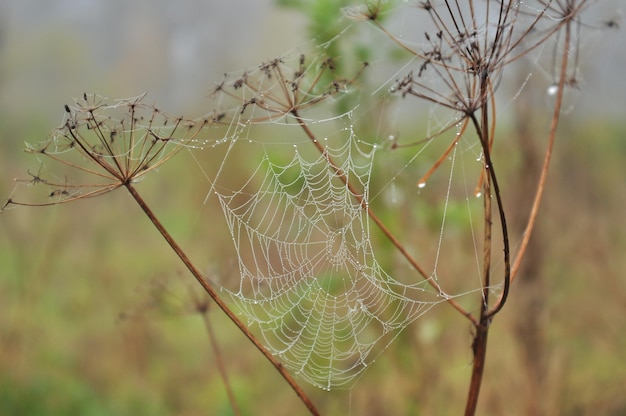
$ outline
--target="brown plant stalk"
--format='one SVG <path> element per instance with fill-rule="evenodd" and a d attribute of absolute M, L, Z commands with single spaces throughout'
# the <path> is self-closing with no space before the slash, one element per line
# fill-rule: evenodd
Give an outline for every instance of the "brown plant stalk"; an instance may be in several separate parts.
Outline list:
<path fill-rule="evenodd" d="M 132 184 L 128 181 L 124 185 L 133 198 L 160 233 L 197 281 L 218 306 L 249 340 L 266 358 L 275 368 L 294 391 L 312 415 L 319 415 L 319 413 L 314 405 L 303 390 L 283 366 L 281 362 L 276 359 L 251 332 L 228 306 L 187 256 L 183 249 L 179 246 L 155 215 Z"/>
<path fill-rule="evenodd" d="M 241 411 L 237 401 L 225 366 L 222 352 L 218 342 L 218 337 L 213 328 L 210 318 L 209 310 L 210 306 L 210 300 L 206 296 L 201 299 L 194 297 L 192 291 L 190 291 L 190 295 L 193 299 L 196 312 L 200 314 L 202 318 L 215 359 L 216 366 L 221 379 L 226 391 L 234 416 L 241 416 Z"/>
<path fill-rule="evenodd" d="M 335 172 L 337 176 L 346 186 L 352 195 L 367 213 L 369 218 L 378 226 L 381 231 L 411 265 L 438 293 L 443 294 L 443 290 L 439 284 L 426 273 L 426 272 L 408 251 L 405 247 L 391 232 L 374 212 L 360 193 L 355 189 L 345 173 L 334 161 L 332 157 L 326 151 L 304 120 L 299 115 L 296 109 L 293 109 L 292 114 L 309 139 L 325 158 L 330 168 Z M 452 298 L 446 296 L 445 301 L 474 324 L 478 323 L 473 316 Z"/>
<path fill-rule="evenodd" d="M 548 136 L 548 141 L 540 174 L 528 220 L 526 225 L 521 243 L 511 270 L 511 280 L 514 281 L 518 273 L 532 234 L 538 215 L 540 205 L 543 197 L 558 127 L 562 108 L 564 91 L 568 81 L 567 73 L 569 64 L 568 61 L 570 51 L 571 37 L 571 26 L 569 20 L 565 25 L 565 30 L 563 52 L 561 58 L 560 72 L 558 77 L 557 90 L 553 113 L 550 124 L 550 130 Z"/>

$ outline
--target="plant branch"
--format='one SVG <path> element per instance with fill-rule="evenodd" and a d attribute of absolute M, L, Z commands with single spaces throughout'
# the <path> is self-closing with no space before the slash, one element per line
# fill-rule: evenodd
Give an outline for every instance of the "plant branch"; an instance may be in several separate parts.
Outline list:
<path fill-rule="evenodd" d="M 481 317 L 480 324 L 475 326 L 476 331 L 472 345 L 473 355 L 473 359 L 472 372 L 464 416 L 471 416 L 475 415 L 483 376 L 486 359 L 488 331 L 491 319 L 487 315 L 487 306 L 483 303 L 481 307 Z"/>
<path fill-rule="evenodd" d="M 216 365 L 221 378 L 226 390 L 229 401 L 231 405 L 234 416 L 241 416 L 241 411 L 236 400 L 233 390 L 226 371 L 222 357 L 221 350 L 217 341 L 217 338 L 212 326 L 208 312 L 208 302 L 203 302 L 200 312 L 202 316 L 204 324 L 208 334 L 210 343 L 214 353 Z"/>
<path fill-rule="evenodd" d="M 250 341 L 266 358 L 275 368 L 291 387 L 312 415 L 319 415 L 319 413 L 309 398 L 280 362 L 268 351 L 226 304 L 202 274 L 191 261 L 158 219 L 131 183 L 125 183 L 126 188 L 163 237 L 203 288 L 219 307 Z"/>
<path fill-rule="evenodd" d="M 488 335 L 489 329 L 493 316 L 501 310 L 507 300 L 510 284 L 510 253 L 507 223 L 501 194 L 491 156 L 491 138 L 494 133 L 490 128 L 489 115 L 489 102 L 494 105 L 492 93 L 492 101 L 484 99 L 481 108 L 481 120 L 479 121 L 474 112 L 468 115 L 472 121 L 481 143 L 485 160 L 485 169 L 488 173 L 483 181 L 484 201 L 484 235 L 483 284 L 482 299 L 479 324 L 475 326 L 476 333 L 473 341 L 472 348 L 474 355 L 472 371 L 465 412 L 465 416 L 473 416 L 476 411 L 485 366 Z M 489 300 L 491 265 L 493 216 L 491 198 L 495 196 L 502 230 L 504 265 L 504 286 L 502 294 L 496 306 L 490 311 L 489 306 Z M 481 95 L 486 98 L 491 89 L 491 83 L 486 75 L 481 81 Z"/>
<path fill-rule="evenodd" d="M 368 203 L 358 191 L 353 187 L 346 174 L 335 162 L 317 139 L 304 120 L 299 115 L 295 108 L 291 113 L 314 145 L 326 159 L 329 165 L 335 172 L 338 178 L 345 184 L 349 191 L 367 213 L 369 217 L 379 228 L 383 233 L 407 260 L 434 289 L 443 294 L 443 289 L 434 281 L 411 255 L 404 246 L 391 232 L 384 224 L 380 218 L 373 212 Z M 477 319 L 467 311 L 458 303 L 454 299 L 446 297 L 446 302 L 468 319 L 475 325 L 479 325 Z"/>
<path fill-rule="evenodd" d="M 520 269 L 521 263 L 528 246 L 537 217 L 545 188 L 546 183 L 555 141 L 557 128 L 559 123 L 563 99 L 563 95 L 567 80 L 567 74 L 569 50 L 571 39 L 571 28 L 569 22 L 565 26 L 565 37 L 559 77 L 558 87 L 553 114 L 551 121 L 550 130 L 548 141 L 540 176 L 533 202 L 521 244 L 511 270 L 511 281 L 514 281 Z"/>

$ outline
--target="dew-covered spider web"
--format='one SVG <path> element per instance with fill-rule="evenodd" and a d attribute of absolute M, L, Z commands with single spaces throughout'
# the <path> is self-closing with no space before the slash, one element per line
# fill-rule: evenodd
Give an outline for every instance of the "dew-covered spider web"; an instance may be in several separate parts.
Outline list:
<path fill-rule="evenodd" d="M 197 120 L 171 116 L 144 102 L 144 96 L 111 102 L 92 93 L 65 107 L 64 122 L 48 141 L 27 150 L 42 160 L 40 170 L 31 172 L 22 185 L 48 185 L 46 205 L 94 197 L 125 186 L 130 190 L 149 172 L 157 170 L 182 149 L 187 150 L 202 178 L 203 201 L 200 211 L 209 206 L 220 211 L 221 219 L 210 208 L 211 238 L 220 245 L 215 263 L 235 265 L 229 274 L 225 266 L 209 277 L 227 303 L 291 373 L 322 389 L 348 388 L 408 326 L 436 305 L 446 301 L 465 317 L 476 318 L 479 308 L 508 290 L 508 242 L 502 205 L 495 189 L 495 164 L 487 162 L 494 142 L 496 92 L 505 76 L 504 67 L 521 59 L 523 51 L 540 51 L 544 33 L 557 33 L 562 4 L 542 1 L 484 2 L 482 7 L 444 0 L 417 2 L 411 6 L 383 7 L 388 2 L 368 2 L 344 8 L 339 28 L 326 27 L 310 53 L 292 52 L 246 70 L 227 73 L 212 91 L 210 110 Z M 372 23 L 387 42 L 375 51 L 353 41 L 353 25 Z M 60 164 L 63 173 L 51 178 L 40 173 L 46 162 Z M 532 80 L 530 75 L 513 89 L 511 104 Z M 569 70 L 567 84 L 576 85 L 576 63 Z M 472 306 L 456 304 L 474 293 Z M 558 92 L 558 84 L 551 81 L 549 95 Z M 10 198 L 2 209 L 19 203 Z M 73 171 L 75 176 L 68 179 L 64 171 Z"/>
<path fill-rule="evenodd" d="M 241 278 L 238 289 L 231 293 L 231 297 L 245 315 L 251 327 L 259 329 L 267 347 L 283 361 L 295 374 L 324 389 L 346 385 L 375 358 L 372 350 L 376 344 L 395 335 L 408 324 L 441 300 L 421 282 L 411 285 L 402 284 L 389 275 L 377 261 L 371 237 L 368 215 L 365 209 L 369 196 L 369 182 L 376 149 L 359 145 L 352 134 L 348 134 L 345 141 L 336 147 L 325 145 L 325 152 L 309 160 L 296 149 L 291 159 L 281 162 L 274 161 L 266 154 L 242 189 L 218 194 L 237 254 Z M 334 168 L 329 168 L 330 157 L 349 181 L 341 181 Z M 359 189 L 361 193 L 354 195 L 350 189 Z"/>
<path fill-rule="evenodd" d="M 228 74 L 214 91 L 217 118 L 224 120 L 225 136 L 205 148 L 218 154 L 215 164 L 200 166 L 210 186 L 206 200 L 219 202 L 232 243 L 236 273 L 218 279 L 221 292 L 248 326 L 294 375 L 323 389 L 348 388 L 406 327 L 436 304 L 482 289 L 476 269 L 469 269 L 464 286 L 443 286 L 439 273 L 448 271 L 440 253 L 453 250 L 443 232 L 448 212 L 472 222 L 481 201 L 474 196 L 475 182 L 452 188 L 452 177 L 457 174 L 465 176 L 463 162 L 456 163 L 456 149 L 444 164 L 443 175 L 435 175 L 429 185 L 440 198 L 431 209 L 445 212 L 427 220 L 429 231 L 418 228 L 424 218 L 415 218 L 429 193 L 416 182 L 433 161 L 423 151 L 432 145 L 436 155 L 451 142 L 433 143 L 432 139 L 405 151 L 393 148 L 396 143 L 383 133 L 367 138 L 356 129 L 368 120 L 357 104 L 342 106 L 341 97 L 350 95 L 352 86 L 350 79 L 324 78 L 334 63 L 293 54 L 270 61 L 255 68 Z M 480 169 L 480 148 L 470 141 L 460 140 L 453 127 L 448 135 L 462 143 L 459 159 L 471 159 L 470 176 Z M 456 123 L 454 114 L 441 120 L 430 112 L 432 131 L 448 129 Z M 417 270 L 399 250 L 410 251 L 428 259 L 425 268 Z M 464 250 L 475 260 L 476 236 L 470 231 Z M 375 212 L 387 212 L 388 236 Z M 464 197 L 459 205 L 451 208 L 452 192 Z M 405 239 L 397 248 L 389 235 Z M 320 111 L 316 105 L 322 102 L 334 111 Z M 415 246 L 417 239 L 427 241 L 424 247 Z M 424 167 L 416 162 L 424 157 Z"/>
<path fill-rule="evenodd" d="M 295 375 L 323 389 L 348 388 L 407 327 L 436 304 L 455 301 L 470 293 L 500 292 L 503 281 L 494 279 L 484 288 L 482 277 L 485 263 L 495 276 L 502 267 L 500 258 L 482 260 L 483 199 L 477 197 L 484 188 L 485 156 L 468 117 L 493 90 L 480 90 L 479 67 L 483 61 L 472 61 L 476 50 L 496 57 L 490 70 L 499 81 L 507 48 L 490 51 L 489 20 L 468 19 L 464 30 L 444 32 L 437 27 L 472 9 L 460 9 L 417 38 L 411 29 L 416 7 L 400 14 L 393 31 L 384 33 L 389 43 L 409 54 L 400 66 L 384 49 L 369 52 L 369 66 L 357 59 L 344 59 L 343 39 L 349 39 L 350 25 L 372 20 L 374 8 L 362 6 L 343 10 L 349 23 L 305 54 L 299 51 L 276 57 L 249 69 L 227 73 L 210 94 L 212 99 L 206 116 L 191 120 L 166 116 L 154 107 L 143 105 L 140 99 L 105 107 L 84 97 L 85 105 L 67 108 L 69 121 L 62 130 L 68 150 L 76 147 L 78 130 L 91 138 L 95 131 L 98 144 L 84 148 L 84 153 L 109 173 L 114 171 L 111 187 L 123 186 L 128 175 L 134 183 L 144 172 L 160 166 L 154 158 L 108 145 L 153 149 L 176 144 L 187 149 L 206 181 L 202 209 L 209 207 L 212 237 L 224 245 L 224 236 L 230 240 L 230 247 L 218 247 L 215 263 L 235 265 L 230 271 L 221 266 L 218 277 L 210 276 L 231 307 L 281 362 Z M 112 110 L 122 113 L 117 117 L 98 113 Z M 74 123 L 84 114 L 88 124 Z M 216 218 L 214 207 L 221 210 L 222 218 Z M 473 312 L 454 306 L 466 316 Z M 436 10 L 446 12 L 440 2 Z"/>

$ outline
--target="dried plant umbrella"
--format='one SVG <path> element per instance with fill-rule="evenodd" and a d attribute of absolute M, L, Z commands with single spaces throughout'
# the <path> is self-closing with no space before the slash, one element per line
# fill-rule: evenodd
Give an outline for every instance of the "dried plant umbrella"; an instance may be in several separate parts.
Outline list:
<path fill-rule="evenodd" d="M 210 119 L 194 121 L 171 117 L 154 107 L 143 103 L 144 95 L 132 98 L 110 101 L 96 94 L 85 94 L 73 106 L 65 105 L 66 115 L 63 125 L 56 129 L 48 139 L 36 145 L 27 145 L 27 151 L 37 156 L 42 164 L 37 174 L 29 173 L 31 177 L 20 182 L 44 185 L 47 201 L 35 200 L 27 202 L 10 199 L 6 205 L 48 205 L 71 202 L 76 200 L 95 197 L 141 180 L 149 172 L 157 168 L 185 146 L 192 146 L 203 126 L 210 123 Z M 56 175 L 51 178 L 42 176 L 42 171 Z"/>

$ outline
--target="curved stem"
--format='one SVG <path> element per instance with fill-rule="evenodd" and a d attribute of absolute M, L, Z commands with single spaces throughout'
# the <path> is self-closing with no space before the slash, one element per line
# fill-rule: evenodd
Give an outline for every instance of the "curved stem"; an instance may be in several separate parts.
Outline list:
<path fill-rule="evenodd" d="M 482 299 L 479 324 L 475 326 L 476 333 L 472 345 L 474 355 L 471 379 L 466 403 L 465 416 L 475 415 L 485 366 L 488 335 L 489 329 L 493 316 L 501 310 L 507 300 L 510 284 L 510 255 L 508 231 L 504 207 L 491 155 L 492 142 L 491 138 L 494 131 L 490 132 L 489 113 L 489 101 L 485 100 L 481 110 L 482 118 L 480 122 L 474 113 L 469 114 L 481 143 L 485 160 L 485 170 L 487 174 L 483 183 L 484 199 L 484 235 L 483 284 Z M 504 264 L 504 285 L 502 294 L 496 306 L 490 311 L 489 306 L 489 300 L 491 265 L 493 216 L 491 199 L 495 195 L 502 232 Z M 494 106 L 493 94 L 489 80 L 485 77 L 481 82 L 481 93 L 487 98 L 487 93 L 491 93 L 492 98 L 491 102 Z"/>
<path fill-rule="evenodd" d="M 531 233 L 537 218 L 539 206 L 543 195 L 559 120 L 567 74 L 569 47 L 571 39 L 571 28 L 568 21 L 565 25 L 565 39 L 559 77 L 559 85 L 550 129 L 548 145 L 544 159 L 542 170 L 530 215 L 519 252 L 512 267 L 508 263 L 508 240 L 505 238 L 505 268 L 510 269 L 505 271 L 505 287 L 496 306 L 492 311 L 488 312 L 486 303 L 481 309 L 480 325 L 476 326 L 476 334 L 473 345 L 474 359 L 472 375 L 466 408 L 465 415 L 470 416 L 475 415 L 486 355 L 487 338 L 489 326 L 493 317 L 502 307 L 505 303 L 510 285 L 516 276 L 529 243 Z M 491 177 L 493 181 L 495 194 L 498 199 L 498 204 L 501 208 L 499 192 L 496 187 L 497 183 L 487 151 L 485 159 L 491 169 Z M 501 209 L 501 218 L 503 230 L 503 237 L 505 237 L 506 227 L 503 216 L 503 212 Z M 478 121 L 474 119 L 475 124 Z"/>
<path fill-rule="evenodd" d="M 265 356 L 291 387 L 299 398 L 305 405 L 312 415 L 319 415 L 319 413 L 311 401 L 302 389 L 291 376 L 283 366 L 260 342 L 234 313 L 217 293 L 215 290 L 191 261 L 169 233 L 164 227 L 130 182 L 125 184 L 128 191 L 163 237 L 207 293 L 215 302 L 219 307 L 240 330 L 257 349 Z"/>

